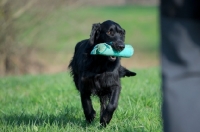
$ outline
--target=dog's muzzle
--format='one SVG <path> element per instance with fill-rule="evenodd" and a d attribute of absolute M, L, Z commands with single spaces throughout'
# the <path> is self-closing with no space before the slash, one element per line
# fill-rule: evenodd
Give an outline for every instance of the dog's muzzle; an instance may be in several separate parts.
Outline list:
<path fill-rule="evenodd" d="M 110 45 L 111 45 L 114 50 L 118 51 L 122 51 L 125 47 L 125 45 L 123 41 L 119 40 L 117 41 L 106 43 Z M 108 59 L 113 62 L 117 59 L 116 58 L 115 56 L 109 56 Z"/>
<path fill-rule="evenodd" d="M 123 41 L 119 40 L 111 43 L 113 44 L 111 45 L 114 50 L 118 51 L 122 51 L 125 47 L 125 45 Z"/>

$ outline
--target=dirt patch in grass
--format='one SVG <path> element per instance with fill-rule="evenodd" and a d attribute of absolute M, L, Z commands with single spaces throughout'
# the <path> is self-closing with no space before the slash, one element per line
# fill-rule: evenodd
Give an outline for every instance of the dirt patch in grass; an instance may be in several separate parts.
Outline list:
<path fill-rule="evenodd" d="M 139 69 L 140 68 L 147 68 L 152 67 L 159 66 L 159 56 L 155 54 L 136 54 L 129 58 L 122 58 L 121 60 L 121 64 L 125 67 L 130 69 L 135 68 Z M 58 55 L 54 61 L 56 60 L 58 62 L 51 62 L 53 63 L 47 62 L 45 62 L 45 68 L 46 66 L 44 73 L 55 73 L 59 72 L 68 71 L 68 65 L 71 59 L 72 55 L 70 54 L 71 55 L 66 55 L 65 57 L 61 55 Z"/>
<path fill-rule="evenodd" d="M 56 53 L 47 54 L 35 53 L 30 56 L 30 60 L 34 60 L 32 64 L 31 62 L 26 69 L 26 73 L 19 73 L 22 74 L 49 74 L 63 72 L 68 71 L 68 65 L 72 57 L 72 54 Z M 139 69 L 140 68 L 145 68 L 154 67 L 159 65 L 159 57 L 155 54 L 146 54 L 136 53 L 138 54 L 134 54 L 131 58 L 122 58 L 121 60 L 121 64 L 125 67 L 129 69 L 135 68 Z M 1 75 L 5 75 L 2 65 L 1 64 L 0 70 L 1 68 L 0 73 Z M 18 73 L 17 75 L 19 75 Z"/>
<path fill-rule="evenodd" d="M 159 65 L 159 56 L 155 54 L 139 54 L 141 53 L 133 55 L 131 58 L 122 58 L 121 64 L 127 68 L 145 68 L 154 67 Z"/>

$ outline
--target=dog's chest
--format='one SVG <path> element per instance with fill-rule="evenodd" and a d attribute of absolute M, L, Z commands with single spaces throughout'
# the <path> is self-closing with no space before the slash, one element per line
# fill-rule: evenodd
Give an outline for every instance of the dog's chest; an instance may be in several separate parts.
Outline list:
<path fill-rule="evenodd" d="M 95 75 L 93 78 L 87 79 L 87 81 L 84 81 L 85 86 L 90 89 L 93 94 L 101 95 L 102 94 L 106 94 L 110 93 L 111 89 L 115 87 L 115 86 L 119 86 L 120 84 L 120 82 L 119 75 L 114 72 L 103 72 L 105 73 Z"/>

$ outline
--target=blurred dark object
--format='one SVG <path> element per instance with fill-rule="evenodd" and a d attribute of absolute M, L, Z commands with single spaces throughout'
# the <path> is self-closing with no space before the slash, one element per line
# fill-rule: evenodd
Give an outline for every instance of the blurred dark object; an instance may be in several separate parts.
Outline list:
<path fill-rule="evenodd" d="M 195 19 L 199 20 L 200 18 L 200 1 L 198 0 L 161 0 L 161 4 L 160 9 L 162 16 L 166 17 L 175 18 L 194 19 Z"/>
<path fill-rule="evenodd" d="M 200 55 L 200 39 L 199 35 L 200 29 L 200 2 L 196 0 L 161 0 L 161 6 L 160 8 L 161 14 L 160 18 L 161 22 L 161 43 L 162 75 L 163 105 L 162 112 L 163 116 L 164 132 L 195 132 L 200 131 L 200 124 L 199 126 L 200 118 L 200 101 L 199 103 L 200 97 L 199 95 L 200 91 L 200 63 L 199 59 Z"/>

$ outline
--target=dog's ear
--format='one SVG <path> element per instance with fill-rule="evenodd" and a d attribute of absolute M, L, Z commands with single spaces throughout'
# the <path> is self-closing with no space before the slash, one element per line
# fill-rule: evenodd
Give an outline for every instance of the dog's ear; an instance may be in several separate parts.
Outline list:
<path fill-rule="evenodd" d="M 100 35 L 101 25 L 100 23 L 95 23 L 94 25 L 93 23 L 92 30 L 90 35 L 90 39 L 89 40 L 91 45 L 93 45 L 96 39 L 97 40 L 98 39 Z"/>
<path fill-rule="evenodd" d="M 125 41 L 125 37 L 126 31 L 123 29 L 122 28 L 123 36 L 124 41 Z"/>
<path fill-rule="evenodd" d="M 123 28 L 122 30 L 125 37 L 126 32 Z"/>

